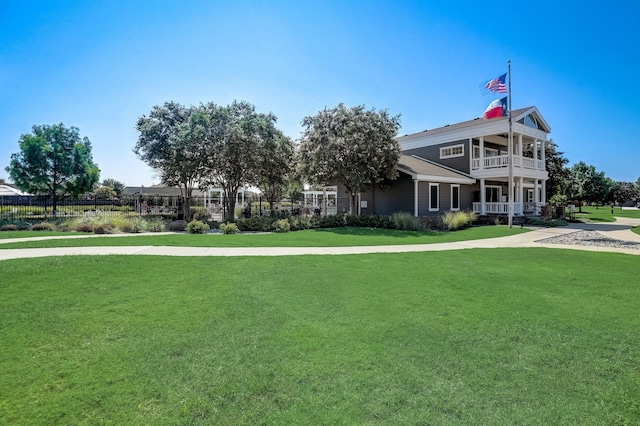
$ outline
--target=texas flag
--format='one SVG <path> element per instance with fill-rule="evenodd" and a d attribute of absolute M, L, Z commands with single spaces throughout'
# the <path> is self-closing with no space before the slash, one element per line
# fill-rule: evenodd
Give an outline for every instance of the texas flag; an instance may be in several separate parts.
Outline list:
<path fill-rule="evenodd" d="M 507 115 L 507 97 L 503 97 L 502 99 L 498 99 L 492 102 L 486 109 L 484 113 L 484 119 L 499 118 Z"/>

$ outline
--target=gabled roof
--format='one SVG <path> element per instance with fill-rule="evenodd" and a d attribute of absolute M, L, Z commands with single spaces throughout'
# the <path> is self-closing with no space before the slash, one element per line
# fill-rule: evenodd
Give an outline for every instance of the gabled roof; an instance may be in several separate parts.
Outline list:
<path fill-rule="evenodd" d="M 478 118 L 440 127 L 402 136 L 398 138 L 399 143 L 407 142 L 416 139 L 424 139 L 428 138 L 441 139 L 437 136 L 445 136 L 451 134 L 472 135 L 479 136 L 485 134 L 500 133 L 507 125 L 509 116 L 489 119 Z M 538 110 L 534 105 L 526 108 L 517 109 L 512 111 L 512 123 L 517 123 L 524 120 L 526 116 L 532 115 L 540 128 L 536 131 L 547 133 L 551 133 L 551 129 Z M 484 133 L 480 130 L 487 130 Z"/>
<path fill-rule="evenodd" d="M 435 163 L 426 159 L 416 156 L 402 155 L 396 168 L 401 172 L 410 175 L 414 180 L 444 183 L 474 184 L 477 180 L 467 175 L 462 173 Z"/>

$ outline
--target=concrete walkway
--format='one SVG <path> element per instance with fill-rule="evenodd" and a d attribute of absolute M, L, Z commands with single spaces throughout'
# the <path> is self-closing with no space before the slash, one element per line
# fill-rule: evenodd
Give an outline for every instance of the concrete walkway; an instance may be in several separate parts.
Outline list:
<path fill-rule="evenodd" d="M 482 248 L 499 248 L 542 247 L 603 252 L 613 252 L 640 255 L 640 248 L 627 248 L 600 246 L 548 244 L 540 241 L 552 237 L 564 235 L 583 230 L 596 231 L 608 238 L 640 244 L 640 235 L 633 233 L 630 228 L 640 225 L 640 219 L 617 218 L 616 223 L 588 224 L 571 224 L 565 227 L 545 228 L 535 228 L 530 232 L 505 237 L 434 244 L 334 247 L 251 247 L 245 248 L 142 246 L 130 246 L 16 249 L 0 249 L 0 260 L 54 256 L 77 255 L 145 255 L 168 256 L 282 256 L 305 255 L 330 255 L 418 252 Z M 65 238 L 70 237 L 34 237 L 32 238 L 10 239 L 0 240 L 0 244 L 27 240 Z M 96 237 L 94 236 L 78 236 L 78 238 Z"/>

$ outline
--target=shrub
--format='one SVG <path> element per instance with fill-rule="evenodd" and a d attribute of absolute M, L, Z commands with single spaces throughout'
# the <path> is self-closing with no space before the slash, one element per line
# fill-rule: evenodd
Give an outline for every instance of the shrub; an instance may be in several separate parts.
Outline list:
<path fill-rule="evenodd" d="M 43 222 L 39 223 L 35 223 L 31 228 L 33 231 L 54 231 L 56 230 L 56 226 L 52 223 L 48 222 Z"/>
<path fill-rule="evenodd" d="M 470 212 L 458 211 L 454 212 L 452 211 L 448 211 L 443 215 L 442 220 L 444 224 L 448 230 L 455 230 L 466 227 L 474 221 L 477 217 L 476 213 Z"/>
<path fill-rule="evenodd" d="M 0 231 L 18 231 L 18 226 L 14 224 L 6 224 L 1 227 L 0 226 Z"/>
<path fill-rule="evenodd" d="M 113 233 L 113 228 L 111 224 L 109 223 L 103 223 L 94 226 L 93 231 L 96 234 L 109 234 Z"/>
<path fill-rule="evenodd" d="M 91 233 L 94 231 L 94 226 L 92 223 L 88 222 L 80 222 L 75 225 L 75 227 L 76 231 L 80 232 L 84 232 Z"/>
<path fill-rule="evenodd" d="M 424 230 L 425 227 L 419 219 L 410 214 L 405 212 L 399 213 L 393 213 L 391 217 L 393 224 L 395 229 L 401 230 L 420 231 Z"/>
<path fill-rule="evenodd" d="M 187 222 L 183 220 L 176 220 L 168 223 L 167 228 L 169 231 L 176 232 L 182 232 L 186 230 L 187 226 Z"/>
<path fill-rule="evenodd" d="M 220 224 L 220 230 L 225 234 L 235 234 L 239 232 L 238 226 L 234 223 L 222 223 L 224 224 Z"/>
<path fill-rule="evenodd" d="M 144 231 L 147 225 L 147 224 L 143 219 L 139 218 L 131 218 L 123 221 L 119 224 L 118 228 L 122 231 L 128 233 L 139 233 Z"/>
<path fill-rule="evenodd" d="M 211 218 L 211 214 L 205 207 L 197 206 L 191 206 L 190 209 L 190 213 L 193 220 L 195 220 L 205 222 Z"/>
<path fill-rule="evenodd" d="M 146 227 L 149 232 L 162 232 L 164 228 L 164 224 L 161 220 L 157 219 L 149 221 L 147 221 Z"/>
<path fill-rule="evenodd" d="M 317 228 L 329 228 L 342 227 L 346 226 L 347 221 L 346 216 L 349 215 L 336 214 L 338 215 L 320 216 L 314 216 L 312 220 L 315 224 Z"/>
<path fill-rule="evenodd" d="M 267 232 L 272 231 L 275 219 L 269 217 L 253 216 L 249 218 L 239 219 L 235 220 L 237 226 L 240 231 Z"/>
<path fill-rule="evenodd" d="M 273 227 L 276 233 L 285 233 L 290 231 L 290 224 L 288 220 L 286 219 L 281 219 L 274 222 Z"/>
<path fill-rule="evenodd" d="M 292 216 L 288 218 L 290 226 L 290 230 L 293 231 L 312 229 L 316 227 L 316 221 L 310 217 L 306 216 Z"/>
<path fill-rule="evenodd" d="M 206 231 L 210 229 L 208 224 L 204 223 L 201 221 L 194 220 L 188 223 L 186 228 L 188 233 L 193 234 L 202 234 Z"/>

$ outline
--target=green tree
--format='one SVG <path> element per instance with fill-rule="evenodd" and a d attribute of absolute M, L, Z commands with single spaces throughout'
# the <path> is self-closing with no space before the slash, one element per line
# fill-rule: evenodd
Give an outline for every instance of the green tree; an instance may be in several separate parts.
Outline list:
<path fill-rule="evenodd" d="M 101 184 L 102 186 L 111 188 L 114 191 L 116 196 L 121 196 L 123 193 L 126 186 L 123 182 L 110 178 L 108 178 L 103 180 Z"/>
<path fill-rule="evenodd" d="M 280 138 L 281 144 L 287 144 L 282 139 L 282 135 L 275 127 L 276 117 L 272 114 L 257 113 L 254 106 L 244 101 L 235 101 L 226 107 L 210 103 L 203 106 L 203 110 L 209 121 L 207 148 L 208 159 L 206 176 L 203 180 L 204 184 L 222 188 L 224 192 L 224 203 L 227 217 L 226 221 L 234 219 L 236 197 L 240 188 L 246 185 L 260 185 L 261 169 L 266 163 L 261 157 L 266 154 L 267 141 L 270 145 L 274 138 Z M 272 166 L 265 166 L 268 172 L 272 171 Z"/>
<path fill-rule="evenodd" d="M 546 182 L 546 190 L 548 195 L 553 196 L 562 192 L 562 183 L 566 180 L 568 172 L 566 165 L 569 160 L 565 157 L 563 152 L 558 151 L 558 145 L 551 139 L 546 141 L 545 152 L 545 165 L 549 176 Z"/>
<path fill-rule="evenodd" d="M 582 161 L 575 164 L 568 170 L 566 179 L 562 185 L 565 193 L 569 199 L 578 201 L 579 207 L 579 211 L 582 212 L 581 207 L 583 201 L 596 202 L 600 202 L 606 198 L 608 191 L 608 187 L 604 172 L 598 172 L 593 165 L 588 165 Z"/>
<path fill-rule="evenodd" d="M 203 111 L 203 107 L 193 107 L 187 108 L 175 102 L 167 102 L 161 106 L 154 106 L 148 117 L 144 115 L 137 120 L 136 129 L 139 133 L 138 140 L 133 150 L 139 157 L 158 173 L 162 183 L 168 186 L 176 186 L 180 188 L 185 200 L 183 204 L 183 214 L 185 218 L 189 218 L 192 193 L 195 186 L 204 176 L 207 171 L 206 166 L 207 155 L 206 144 L 209 128 L 209 117 Z"/>
<path fill-rule="evenodd" d="M 611 189 L 612 200 L 618 204 L 621 209 L 623 203 L 630 200 L 635 201 L 640 197 L 640 191 L 635 182 L 614 181 Z"/>
<path fill-rule="evenodd" d="M 293 163 L 294 145 L 292 140 L 284 134 L 268 121 L 264 121 L 261 131 L 258 164 L 259 169 L 257 177 L 258 187 L 263 193 L 268 201 L 272 209 L 275 201 L 283 197 L 287 189 L 287 181 L 289 176 L 293 170 Z"/>
<path fill-rule="evenodd" d="M 351 212 L 355 214 L 357 210 L 357 194 L 365 190 L 372 185 L 387 180 L 394 180 L 397 176 L 396 167 L 400 157 L 400 147 L 395 137 L 399 128 L 399 116 L 391 116 L 387 110 L 376 111 L 375 109 L 368 110 L 363 106 L 347 108 L 343 103 L 332 109 L 325 109 L 312 116 L 305 117 L 302 122 L 304 128 L 298 153 L 300 172 L 310 183 L 323 185 L 340 183 L 346 187 L 351 199 Z"/>
<path fill-rule="evenodd" d="M 53 215 L 57 209 L 58 197 L 68 195 L 77 196 L 92 189 L 98 181 L 100 170 L 93 160 L 91 152 L 91 144 L 88 138 L 81 138 L 77 127 L 66 128 L 61 122 L 59 125 L 34 125 L 30 134 L 24 134 L 19 138 L 20 152 L 12 154 L 10 164 L 6 169 L 16 185 L 21 190 L 35 194 L 48 195 L 52 197 Z"/>

